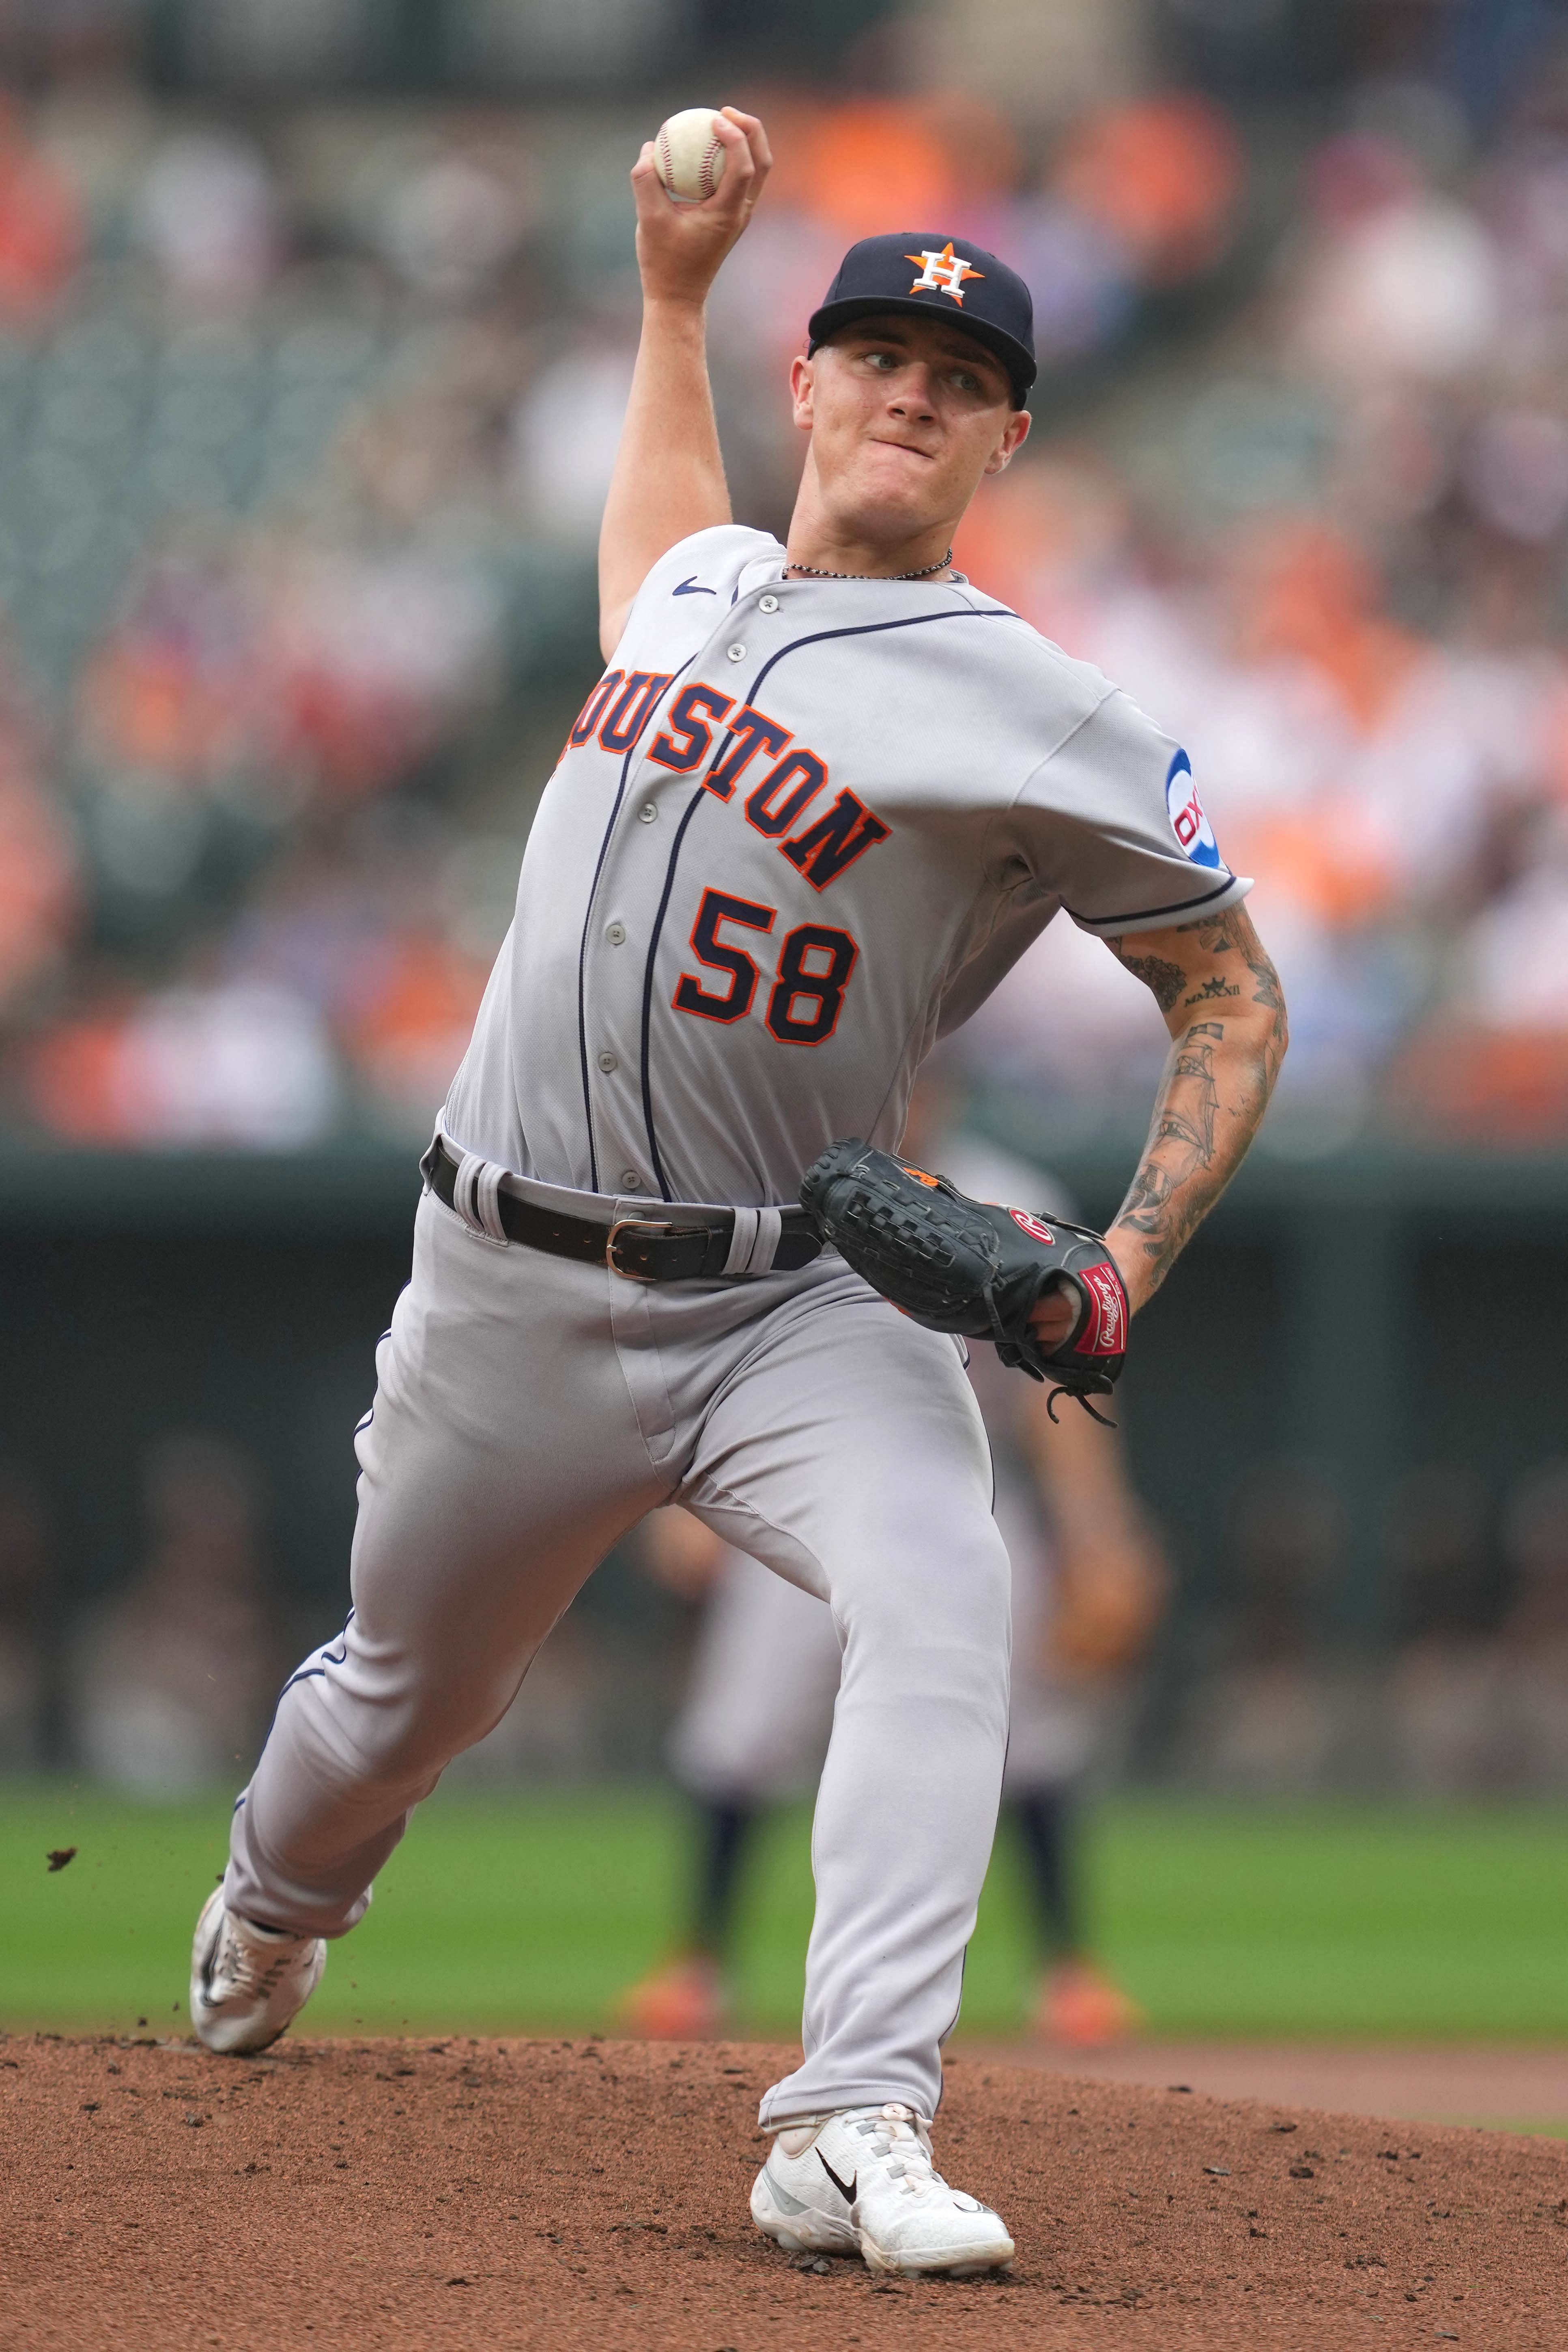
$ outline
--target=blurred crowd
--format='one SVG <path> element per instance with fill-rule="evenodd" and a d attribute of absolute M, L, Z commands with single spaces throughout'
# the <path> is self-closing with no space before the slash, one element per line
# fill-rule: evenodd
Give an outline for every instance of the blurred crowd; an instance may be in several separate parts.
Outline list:
<path fill-rule="evenodd" d="M 1381 1788 L 1441 1797 L 1528 1792 L 1561 1796 L 1568 1788 L 1568 1462 L 1537 1463 L 1495 1499 L 1466 1468 L 1435 1465 L 1405 1475 L 1386 1496 L 1381 1530 L 1384 1618 L 1373 1640 L 1334 1637 L 1331 1604 L 1345 1530 L 1332 1483 L 1296 1462 L 1259 1464 L 1243 1482 L 1228 1530 L 1228 1577 L 1207 1615 L 1187 1624 L 1183 1699 L 1167 1762 L 1176 1778 L 1206 1788 L 1271 1794 Z"/>
<path fill-rule="evenodd" d="M 95 1145 L 296 1147 L 356 1131 L 416 1137 L 444 1093 L 504 925 L 533 803 L 594 667 L 592 549 L 635 349 L 637 297 L 625 171 L 654 114 L 626 101 L 196 103 L 100 79 L 0 98 L 0 1131 Z M 959 9 L 891 10 L 864 87 L 758 86 L 779 168 L 715 299 L 713 370 L 738 512 L 780 528 L 800 457 L 780 393 L 785 362 L 847 240 L 893 221 L 942 224 L 1015 259 L 1032 284 L 1044 372 L 1030 449 L 977 505 L 959 554 L 971 575 L 1125 686 L 1186 744 L 1226 858 L 1258 877 L 1258 913 L 1289 982 L 1296 1043 L 1267 1149 L 1309 1153 L 1373 1130 L 1526 1144 L 1568 1138 L 1568 50 L 1543 36 L 1482 109 L 1451 60 L 1263 117 L 1088 39 L 1136 9 L 1047 10 L 1071 103 L 1010 105 L 1005 76 L 963 70 L 1008 14 L 990 0 L 965 49 Z M 1058 924 L 973 1028 L 968 1052 L 982 1076 L 1028 1091 L 1060 1135 L 1122 1123 L 1145 1099 L 1164 1033 L 1143 993 L 1097 946 Z"/>

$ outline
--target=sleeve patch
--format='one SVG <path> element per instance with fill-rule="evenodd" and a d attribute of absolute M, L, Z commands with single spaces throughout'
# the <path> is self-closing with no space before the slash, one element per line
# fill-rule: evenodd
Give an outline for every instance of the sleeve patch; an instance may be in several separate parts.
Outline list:
<path fill-rule="evenodd" d="M 1204 809 L 1193 776 L 1190 761 L 1184 749 L 1175 751 L 1166 775 L 1165 793 L 1167 810 L 1178 845 L 1191 863 L 1218 871 L 1222 864 L 1215 837 Z"/>

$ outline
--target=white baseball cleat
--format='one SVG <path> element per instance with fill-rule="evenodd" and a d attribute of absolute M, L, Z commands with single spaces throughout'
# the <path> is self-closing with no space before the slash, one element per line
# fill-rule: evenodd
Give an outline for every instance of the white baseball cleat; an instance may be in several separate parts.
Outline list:
<path fill-rule="evenodd" d="M 750 2209 L 757 2227 L 790 2252 L 858 2253 L 872 2269 L 914 2273 L 941 2273 L 962 2278 L 1007 2267 L 1016 2248 L 999 2215 L 973 2197 L 952 2189 L 933 2167 L 928 2126 L 905 2105 L 889 2104 L 838 2112 L 824 2119 L 777 2131 L 772 2150 L 753 2186 Z"/>
<path fill-rule="evenodd" d="M 193 1943 L 190 1995 L 191 2018 L 197 2036 L 209 2050 L 223 2054 L 260 2051 L 279 2038 L 318 1985 L 327 1962 L 325 1940 L 261 1927 L 226 1910 L 220 1887 L 209 1896 L 199 1916 Z"/>

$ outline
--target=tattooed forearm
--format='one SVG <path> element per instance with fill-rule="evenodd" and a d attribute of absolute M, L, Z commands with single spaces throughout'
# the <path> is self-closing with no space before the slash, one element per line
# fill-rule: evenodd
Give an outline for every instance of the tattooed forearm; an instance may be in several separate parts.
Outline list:
<path fill-rule="evenodd" d="M 1153 1292 L 1240 1162 L 1262 1116 L 1287 1046 L 1286 1013 L 1279 979 L 1244 907 L 1237 906 L 1170 929 L 1110 938 L 1108 943 L 1121 962 L 1151 988 L 1174 1041 L 1163 1074 L 1148 1140 L 1126 1200 L 1108 1237 L 1136 1307 Z"/>
<path fill-rule="evenodd" d="M 1153 1292 L 1234 1173 L 1264 1112 L 1283 1046 L 1256 1013 L 1240 1013 L 1223 1021 L 1195 1021 L 1177 1038 L 1169 1055 L 1144 1154 L 1109 1238 L 1137 1303 Z"/>
<path fill-rule="evenodd" d="M 1215 1046 L 1224 1042 L 1221 1024 L 1195 1024 L 1173 1049 L 1167 1068 L 1145 1154 L 1117 1222 L 1142 1236 L 1142 1249 L 1158 1282 L 1213 1196 L 1205 1180 L 1215 1168 L 1220 1099 L 1215 1074 Z"/>

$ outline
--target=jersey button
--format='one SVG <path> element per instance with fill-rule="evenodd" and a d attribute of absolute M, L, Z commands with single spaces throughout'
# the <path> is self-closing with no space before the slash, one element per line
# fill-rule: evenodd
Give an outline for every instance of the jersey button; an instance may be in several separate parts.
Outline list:
<path fill-rule="evenodd" d="M 618 946 L 625 943 L 627 935 L 625 926 L 618 921 L 613 921 L 606 927 L 605 937 L 610 945 Z"/>
<path fill-rule="evenodd" d="M 765 594 L 759 599 L 759 610 L 765 614 L 773 614 L 779 610 L 779 599 L 773 594 Z"/>
<path fill-rule="evenodd" d="M 655 803 L 647 803 L 637 812 L 639 821 L 645 824 L 650 824 L 656 820 L 658 812 Z"/>
<path fill-rule="evenodd" d="M 727 648 L 727 658 L 734 664 L 742 661 L 746 656 L 746 647 L 742 644 L 736 643 Z"/>
<path fill-rule="evenodd" d="M 607 1075 L 615 1072 L 618 1066 L 618 1057 L 614 1052 L 606 1049 L 597 1055 L 597 1065 L 600 1070 Z"/>
<path fill-rule="evenodd" d="M 642 1180 L 637 1171 L 633 1170 L 622 1171 L 620 1181 L 623 1191 L 631 1192 L 640 1189 Z"/>

